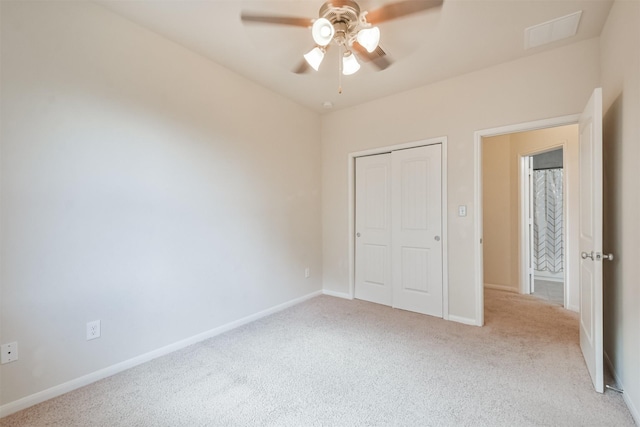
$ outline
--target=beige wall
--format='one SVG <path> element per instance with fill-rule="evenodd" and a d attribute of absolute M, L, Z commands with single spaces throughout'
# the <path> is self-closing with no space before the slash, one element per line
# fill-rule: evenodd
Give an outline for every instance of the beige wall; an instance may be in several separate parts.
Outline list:
<path fill-rule="evenodd" d="M 1 2 L 2 127 L 1 132 L 1 343 L 18 341 L 20 361 L 0 366 L 0 404 L 5 404 L 201 334 L 236 320 L 321 290 L 321 243 L 320 116 L 90 2 Z M 102 321 L 102 338 L 85 341 L 85 322 L 98 319 Z M 311 269 L 311 278 L 304 279 L 305 266 Z"/>
<path fill-rule="evenodd" d="M 474 249 L 474 132 L 483 129 L 578 113 L 582 111 L 593 90 L 599 83 L 599 44 L 596 38 L 552 51 L 496 66 L 348 109 L 325 115 L 322 122 L 323 238 L 323 281 L 325 290 L 349 293 L 349 262 L 348 153 L 383 146 L 441 136 L 448 137 L 448 207 L 449 311 L 454 319 L 475 322 L 477 293 L 474 284 Z M 457 205 L 467 205 L 470 213 L 465 217 L 457 216 Z"/>
<path fill-rule="evenodd" d="M 512 220 L 518 217 L 511 211 L 517 211 L 517 197 L 513 200 L 512 193 L 512 179 L 518 180 L 517 165 L 512 163 L 510 135 L 502 135 L 483 139 L 482 144 L 483 238 L 483 265 L 485 286 L 500 289 L 518 292 L 518 267 L 517 250 L 517 220 L 515 234 L 512 234 L 513 226 Z"/>
<path fill-rule="evenodd" d="M 636 420 L 640 424 L 640 266 L 639 258 L 640 250 L 640 191 L 638 182 L 640 159 L 640 1 L 615 1 L 601 36 L 601 59 L 604 117 L 604 252 L 614 252 L 615 260 L 604 264 L 604 323 L 605 351 L 624 390 L 624 397 Z"/>

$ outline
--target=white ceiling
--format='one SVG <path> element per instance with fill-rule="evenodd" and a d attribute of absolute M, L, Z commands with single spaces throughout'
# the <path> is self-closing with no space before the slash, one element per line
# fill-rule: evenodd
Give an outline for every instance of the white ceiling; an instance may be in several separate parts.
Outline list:
<path fill-rule="evenodd" d="M 334 104 L 333 111 L 504 62 L 600 35 L 613 0 L 445 0 L 441 8 L 380 24 L 382 46 L 394 63 L 384 71 L 378 71 L 370 64 L 364 64 L 358 73 L 342 78 L 343 94 L 338 94 L 338 77 L 337 49 L 330 49 L 319 71 L 299 75 L 292 72 L 313 44 L 310 31 L 303 28 L 258 24 L 244 25 L 240 20 L 240 11 L 315 18 L 324 0 L 118 0 L 96 0 L 99 4 L 192 50 L 280 94 L 321 113 L 326 100 Z M 529 50 L 524 50 L 524 29 L 529 27 L 579 10 L 583 11 L 577 36 Z M 360 0 L 361 9 L 369 10 L 394 0 Z"/>

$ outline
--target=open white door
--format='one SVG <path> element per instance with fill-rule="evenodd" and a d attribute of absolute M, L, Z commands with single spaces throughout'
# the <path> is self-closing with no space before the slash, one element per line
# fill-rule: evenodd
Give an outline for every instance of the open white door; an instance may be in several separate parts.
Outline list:
<path fill-rule="evenodd" d="M 391 258 L 391 153 L 356 158 L 356 209 L 355 222 L 356 228 L 355 265 L 355 298 L 386 305 L 392 305 Z"/>
<path fill-rule="evenodd" d="M 521 260 L 521 281 L 522 279 L 521 291 L 526 294 L 532 294 L 535 292 L 534 283 L 534 271 L 533 267 L 534 249 L 534 205 L 533 201 L 534 197 L 533 180 L 533 156 L 526 156 L 521 158 L 521 180 L 522 184 L 521 188 L 522 196 L 521 204 L 522 220 L 522 227 L 525 231 L 523 245 L 523 256 Z"/>
<path fill-rule="evenodd" d="M 579 120 L 580 196 L 579 247 L 581 255 L 580 266 L 580 345 L 596 391 L 602 393 L 604 389 L 603 366 L 603 291 L 602 268 L 602 139 L 602 88 L 596 88 Z"/>

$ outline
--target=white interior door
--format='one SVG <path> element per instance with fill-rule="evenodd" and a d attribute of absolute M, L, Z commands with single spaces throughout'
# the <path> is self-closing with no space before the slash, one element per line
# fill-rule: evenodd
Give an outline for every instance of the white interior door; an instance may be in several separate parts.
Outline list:
<path fill-rule="evenodd" d="M 535 292 L 534 272 L 533 268 L 534 228 L 534 211 L 533 197 L 534 193 L 533 184 L 533 156 L 526 156 L 521 159 L 522 205 L 522 226 L 525 231 L 524 237 L 524 253 L 521 262 L 522 279 L 523 284 L 521 288 L 525 294 L 531 294 Z"/>
<path fill-rule="evenodd" d="M 392 305 L 391 270 L 391 153 L 371 156 L 356 158 L 356 210 L 355 227 L 356 231 L 355 248 L 355 298 L 386 305 Z"/>
<path fill-rule="evenodd" d="M 441 317 L 443 308 L 442 235 L 442 208 L 441 146 L 439 144 L 397 151 L 392 152 L 392 260 L 393 290 L 393 307 Z"/>
<path fill-rule="evenodd" d="M 580 268 L 580 345 L 596 391 L 603 393 L 604 388 L 603 369 L 603 299 L 602 266 L 602 95 L 601 88 L 596 88 L 579 120 L 580 195 L 579 248 L 581 253 Z"/>

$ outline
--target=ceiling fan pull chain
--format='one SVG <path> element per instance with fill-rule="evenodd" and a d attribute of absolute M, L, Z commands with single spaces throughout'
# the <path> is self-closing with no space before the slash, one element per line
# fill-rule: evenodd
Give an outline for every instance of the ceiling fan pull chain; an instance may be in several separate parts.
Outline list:
<path fill-rule="evenodd" d="M 342 58 L 344 54 L 342 51 L 342 46 L 338 44 L 338 57 L 339 55 L 338 61 L 339 65 L 338 70 L 338 84 L 339 82 L 338 90 L 338 94 L 342 94 L 342 75 L 343 67 Z"/>

